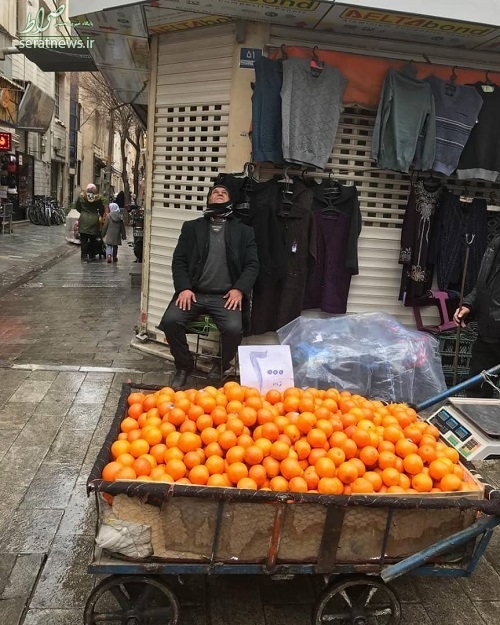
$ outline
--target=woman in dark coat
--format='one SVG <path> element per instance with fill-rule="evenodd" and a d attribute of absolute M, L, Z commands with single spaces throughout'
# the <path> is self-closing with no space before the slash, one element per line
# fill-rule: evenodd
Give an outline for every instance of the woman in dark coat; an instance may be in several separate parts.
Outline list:
<path fill-rule="evenodd" d="M 100 237 L 100 220 L 104 214 L 104 205 L 100 197 L 97 193 L 97 188 L 93 183 L 86 186 L 86 191 L 80 195 L 76 202 L 75 208 L 80 214 L 78 225 L 78 230 L 80 234 L 81 244 L 81 261 L 85 260 L 95 258 L 95 251 L 97 247 L 97 238 Z"/>

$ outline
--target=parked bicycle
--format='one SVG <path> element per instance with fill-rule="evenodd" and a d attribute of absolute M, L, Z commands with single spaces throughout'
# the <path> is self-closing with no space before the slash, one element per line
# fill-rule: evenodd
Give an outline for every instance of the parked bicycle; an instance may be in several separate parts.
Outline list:
<path fill-rule="evenodd" d="M 63 225 L 66 221 L 66 216 L 64 211 L 58 204 L 57 200 L 51 197 L 35 196 L 29 200 L 27 206 L 27 212 L 29 220 L 34 224 L 47 226 L 54 225 Z"/>

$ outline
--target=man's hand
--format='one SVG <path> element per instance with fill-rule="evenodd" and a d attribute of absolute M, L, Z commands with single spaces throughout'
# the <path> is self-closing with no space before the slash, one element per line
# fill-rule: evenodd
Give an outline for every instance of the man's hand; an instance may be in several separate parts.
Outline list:
<path fill-rule="evenodd" d="M 194 292 L 188 289 L 187 289 L 180 292 L 177 299 L 175 303 L 182 311 L 187 311 L 191 310 L 191 303 L 197 301 Z"/>
<path fill-rule="evenodd" d="M 224 307 L 229 310 L 242 310 L 242 305 L 243 293 L 237 289 L 230 289 L 223 297 L 227 300 Z"/>
<path fill-rule="evenodd" d="M 453 317 L 453 321 L 458 325 L 461 325 L 461 327 L 466 327 L 466 323 L 464 319 L 470 312 L 469 308 L 465 306 L 462 306 L 456 310 Z"/>

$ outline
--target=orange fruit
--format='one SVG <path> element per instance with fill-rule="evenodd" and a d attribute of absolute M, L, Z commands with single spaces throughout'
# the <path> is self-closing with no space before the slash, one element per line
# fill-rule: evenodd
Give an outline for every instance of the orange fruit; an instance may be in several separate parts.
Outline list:
<path fill-rule="evenodd" d="M 358 458 L 352 458 L 347 461 L 348 462 L 349 462 L 355 466 L 358 472 L 359 477 L 363 476 L 366 471 L 366 467 L 362 461 Z"/>
<path fill-rule="evenodd" d="M 260 425 L 274 421 L 274 415 L 272 411 L 267 408 L 262 408 L 257 411 L 257 423 Z"/>
<path fill-rule="evenodd" d="M 371 482 L 371 483 L 373 487 L 374 491 L 379 491 L 379 490 L 383 484 L 382 478 L 380 474 L 379 474 L 374 471 L 367 471 L 363 476 L 363 478 Z"/>
<path fill-rule="evenodd" d="M 317 488 L 318 492 L 322 494 L 334 494 L 341 495 L 344 491 L 344 485 L 341 480 L 336 477 L 330 478 L 324 477 L 319 480 Z"/>
<path fill-rule="evenodd" d="M 213 420 L 213 425 L 216 426 L 227 422 L 228 417 L 225 407 L 218 406 L 211 411 L 210 415 Z"/>
<path fill-rule="evenodd" d="M 313 412 L 309 411 L 304 412 L 300 413 L 297 419 L 296 425 L 302 434 L 307 434 L 316 425 L 317 419 Z"/>
<path fill-rule="evenodd" d="M 130 431 L 127 435 L 127 440 L 130 442 L 132 442 L 142 437 L 142 430 L 138 429 L 140 430 L 134 430 Z"/>
<path fill-rule="evenodd" d="M 387 488 L 387 493 L 390 494 L 402 494 L 406 493 L 405 489 L 402 487 L 398 485 L 392 485 Z"/>
<path fill-rule="evenodd" d="M 421 457 L 416 453 L 409 453 L 403 460 L 403 467 L 407 474 L 414 475 L 421 473 L 424 467 L 423 461 Z"/>
<path fill-rule="evenodd" d="M 320 478 L 325 477 L 335 477 L 337 472 L 335 464 L 331 459 L 327 457 L 319 458 L 314 466 L 314 467 L 317 474 Z"/>
<path fill-rule="evenodd" d="M 152 468 L 156 466 L 158 464 L 155 458 L 149 453 L 139 456 L 139 458 L 146 459 L 150 464 Z"/>
<path fill-rule="evenodd" d="M 287 458 L 282 460 L 280 464 L 280 471 L 282 475 L 286 480 L 290 480 L 294 477 L 301 477 L 303 473 L 303 469 L 299 465 L 298 461 L 292 458 Z"/>
<path fill-rule="evenodd" d="M 323 458 L 327 456 L 327 451 L 323 448 L 320 449 L 316 448 L 317 449 L 312 449 L 307 459 L 310 465 L 315 465 L 320 458 Z"/>
<path fill-rule="evenodd" d="M 303 477 L 294 477 L 289 481 L 288 488 L 291 492 L 299 492 L 304 493 L 308 491 L 308 485 L 306 481 Z"/>
<path fill-rule="evenodd" d="M 134 480 L 138 477 L 137 476 L 134 470 L 130 467 L 122 467 L 117 473 L 115 479 L 118 480 Z"/>
<path fill-rule="evenodd" d="M 167 449 L 164 454 L 164 463 L 167 464 L 170 460 L 175 459 L 183 460 L 185 454 L 177 447 L 173 447 L 171 448 L 167 448 Z"/>
<path fill-rule="evenodd" d="M 244 431 L 245 425 L 241 419 L 237 417 L 232 416 L 229 413 L 228 417 L 228 421 L 226 423 L 226 431 L 231 431 L 235 433 L 237 437 L 241 435 Z"/>
<path fill-rule="evenodd" d="M 448 492 L 449 491 L 458 491 L 462 490 L 463 483 L 461 478 L 453 473 L 451 473 L 444 476 L 441 480 L 439 485 L 442 491 Z"/>
<path fill-rule="evenodd" d="M 404 429 L 404 436 L 409 439 L 413 442 L 417 444 L 419 443 L 423 435 L 423 434 L 417 425 L 413 424 L 408 426 Z"/>
<path fill-rule="evenodd" d="M 185 454 L 185 455 L 182 460 L 188 469 L 192 469 L 192 468 L 201 464 L 202 460 L 197 452 L 198 451 L 190 451 Z"/>
<path fill-rule="evenodd" d="M 142 439 L 138 439 L 130 443 L 129 453 L 136 458 L 144 454 L 149 453 L 150 446 L 146 440 Z"/>
<path fill-rule="evenodd" d="M 341 448 L 344 452 L 347 459 L 355 458 L 358 450 L 356 443 L 352 439 L 347 439 L 341 446 Z"/>
<path fill-rule="evenodd" d="M 438 458 L 429 464 L 429 476 L 434 480 L 438 482 L 441 481 L 444 476 L 452 472 L 452 467 L 446 462 L 442 459 Z"/>
<path fill-rule="evenodd" d="M 300 439 L 294 444 L 294 448 L 297 453 L 299 460 L 303 460 L 307 458 L 311 452 L 311 447 L 309 443 L 308 443 L 306 439 Z"/>
<path fill-rule="evenodd" d="M 354 495 L 356 493 L 360 494 L 364 494 L 373 493 L 374 489 L 373 483 L 369 480 L 363 477 L 358 477 L 352 482 L 351 487 L 351 491 Z"/>
<path fill-rule="evenodd" d="M 227 480 L 225 476 L 218 474 L 213 474 L 208 478 L 207 485 L 207 486 L 218 487 L 227 487 L 231 486 L 231 483 Z"/>
<path fill-rule="evenodd" d="M 208 468 L 204 465 L 197 465 L 192 468 L 189 472 L 189 479 L 192 484 L 203 485 L 207 484 L 210 474 Z"/>
<path fill-rule="evenodd" d="M 192 433 L 197 433 L 197 427 L 195 422 L 187 418 L 186 418 L 184 422 L 179 426 L 178 431 L 181 433 L 189 432 Z"/>
<path fill-rule="evenodd" d="M 203 430 L 200 435 L 203 444 L 208 445 L 211 443 L 217 442 L 218 440 L 219 434 L 216 429 L 212 427 L 208 427 Z"/>
<path fill-rule="evenodd" d="M 217 474 L 223 474 L 225 467 L 225 463 L 224 459 L 216 455 L 212 455 L 206 459 L 205 464 L 208 470 L 210 475 Z"/>
<path fill-rule="evenodd" d="M 103 469 L 102 474 L 102 479 L 106 481 L 115 481 L 116 477 L 120 470 L 124 468 L 124 465 L 116 461 L 112 461 L 106 465 Z"/>
<path fill-rule="evenodd" d="M 384 484 L 388 487 L 393 486 L 399 486 L 400 482 L 400 473 L 396 468 L 388 467 L 382 470 L 382 480 Z"/>
<path fill-rule="evenodd" d="M 196 426 L 199 432 L 201 432 L 204 430 L 208 428 L 212 428 L 213 424 L 213 419 L 210 415 L 206 414 L 201 414 L 196 420 Z"/>
<path fill-rule="evenodd" d="M 451 460 L 453 464 L 457 464 L 459 462 L 460 458 L 459 452 L 455 449 L 450 447 L 448 447 L 444 449 L 444 453 L 446 457 L 447 458 Z"/>
<path fill-rule="evenodd" d="M 258 486 L 254 480 L 248 477 L 243 477 L 245 478 L 240 479 L 237 484 L 236 487 L 239 489 L 257 490 Z"/>
<path fill-rule="evenodd" d="M 270 440 L 266 438 L 257 438 L 254 444 L 262 449 L 264 456 L 268 456 L 270 453 L 272 446 L 272 444 Z"/>
<path fill-rule="evenodd" d="M 284 477 L 280 476 L 275 476 L 277 477 L 274 477 L 270 480 L 269 485 L 270 489 L 277 492 L 284 492 L 288 490 L 288 482 Z"/>
<path fill-rule="evenodd" d="M 142 405 L 137 403 L 132 405 L 128 408 L 127 413 L 127 417 L 125 418 L 130 418 L 136 420 L 140 417 L 143 412 Z"/>
<path fill-rule="evenodd" d="M 372 467 L 376 466 L 379 458 L 379 454 L 378 450 L 374 447 L 369 445 L 362 448 L 359 453 L 359 458 L 363 463 L 367 467 Z"/>
<path fill-rule="evenodd" d="M 428 444 L 423 444 L 418 448 L 417 453 L 422 459 L 425 463 L 429 464 L 437 458 L 435 446 Z"/>
<path fill-rule="evenodd" d="M 263 459 L 262 464 L 267 472 L 267 477 L 271 479 L 279 475 L 280 471 L 280 462 L 274 458 L 268 456 Z"/>
<path fill-rule="evenodd" d="M 271 445 L 270 455 L 280 461 L 283 460 L 289 456 L 290 447 L 285 442 L 281 441 L 276 441 Z M 249 464 L 254 464 L 253 462 Z"/>
<path fill-rule="evenodd" d="M 413 476 L 411 482 L 413 490 L 414 488 L 418 492 L 430 492 L 433 487 L 433 482 L 430 476 L 423 473 L 418 474 Z"/>
<path fill-rule="evenodd" d="M 138 457 L 134 462 L 131 467 L 135 472 L 137 476 L 149 476 L 153 467 L 152 467 L 150 462 L 146 458 Z"/>
<path fill-rule="evenodd" d="M 400 457 L 404 459 L 407 455 L 417 453 L 418 448 L 416 444 L 409 440 L 405 438 L 401 438 L 396 442 L 395 447 L 395 453 Z"/>
<path fill-rule="evenodd" d="M 244 450 L 244 460 L 248 466 L 256 465 L 260 464 L 264 458 L 264 454 L 262 450 L 258 445 L 252 445 Z"/>
<path fill-rule="evenodd" d="M 205 451 L 207 458 L 213 455 L 216 455 L 222 457 L 224 456 L 224 452 L 218 442 L 211 442 L 213 443 L 209 443 L 205 448 Z"/>
<path fill-rule="evenodd" d="M 269 390 L 266 394 L 265 398 L 267 402 L 268 402 L 273 405 L 278 403 L 282 401 L 282 397 L 281 392 L 280 392 L 276 390 Z"/>
<path fill-rule="evenodd" d="M 251 466 L 248 473 L 248 477 L 255 481 L 258 487 L 263 485 L 267 479 L 267 474 L 266 470 L 262 464 L 257 464 Z"/>
<path fill-rule="evenodd" d="M 200 416 L 204 414 L 204 411 L 202 407 L 196 404 L 191 404 L 187 411 L 187 416 L 190 420 L 197 421 L 197 420 Z"/>
<path fill-rule="evenodd" d="M 336 467 L 346 461 L 346 459 L 345 454 L 343 450 L 337 447 L 332 447 L 334 448 L 330 448 L 327 452 L 327 457 L 333 461 Z"/>
<path fill-rule="evenodd" d="M 336 474 L 342 483 L 346 484 L 350 484 L 359 477 L 358 471 L 355 465 L 347 461 L 348 462 L 344 462 L 337 467 L 337 472 Z"/>
<path fill-rule="evenodd" d="M 243 462 L 245 454 L 245 448 L 238 445 L 236 445 L 228 449 L 225 456 L 226 459 L 229 464 L 232 464 L 236 462 Z"/>
<path fill-rule="evenodd" d="M 395 444 L 398 440 L 404 437 L 403 430 L 397 425 L 389 425 L 385 427 L 383 435 L 383 439 L 387 441 L 391 442 Z"/>
<path fill-rule="evenodd" d="M 175 407 L 170 410 L 168 414 L 168 421 L 176 426 L 180 426 L 187 419 L 185 411 L 180 408 Z"/>
<path fill-rule="evenodd" d="M 155 445 L 162 442 L 163 438 L 162 433 L 158 427 L 145 427 L 142 431 L 142 438 L 147 441 L 150 446 Z"/>
<path fill-rule="evenodd" d="M 165 467 L 165 471 L 176 481 L 181 478 L 185 476 L 187 469 L 185 464 L 181 460 L 177 459 L 173 459 L 168 461 Z"/>
<path fill-rule="evenodd" d="M 177 447 L 177 443 L 182 433 L 175 431 L 168 434 L 165 440 L 165 445 L 169 448 Z"/>
<path fill-rule="evenodd" d="M 123 466 L 132 466 L 133 462 L 135 461 L 135 457 L 130 454 L 131 453 L 125 453 L 127 454 L 122 454 L 116 458 L 116 461 L 120 463 Z"/>
<path fill-rule="evenodd" d="M 395 446 L 393 442 L 383 440 L 381 441 L 380 441 L 377 447 L 377 448 L 379 452 L 380 453 L 384 451 L 388 451 L 394 454 L 395 452 Z"/>
<path fill-rule="evenodd" d="M 236 445 L 237 441 L 237 437 L 235 433 L 231 431 L 223 431 L 219 436 L 218 443 L 222 449 L 227 450 L 232 447 Z"/>
<path fill-rule="evenodd" d="M 112 456 L 116 459 L 120 455 L 128 453 L 129 448 L 131 444 L 126 440 L 117 440 L 112 444 L 111 448 L 111 452 Z"/>
<path fill-rule="evenodd" d="M 165 438 L 172 432 L 176 431 L 175 426 L 167 421 L 168 422 L 162 422 L 162 423 L 159 427 L 160 431 L 162 434 L 163 439 L 167 439 Z"/>
<path fill-rule="evenodd" d="M 383 451 L 379 453 L 378 466 L 382 469 L 391 467 L 395 467 L 397 459 L 397 457 L 394 453 L 387 451 Z"/>
<path fill-rule="evenodd" d="M 229 465 L 227 469 L 227 475 L 232 484 L 236 484 L 242 479 L 248 476 L 248 470 L 245 464 L 241 462 L 236 462 Z"/>
<path fill-rule="evenodd" d="M 128 433 L 132 431 L 132 430 L 136 430 L 139 429 L 139 425 L 136 419 L 131 417 L 126 417 L 121 423 L 120 427 L 122 432 Z M 133 404 L 134 407 L 137 404 Z"/>
<path fill-rule="evenodd" d="M 178 440 L 177 445 L 182 451 L 186 453 L 190 451 L 193 451 L 201 447 L 202 443 L 201 437 L 197 434 L 190 432 L 185 432 L 180 435 Z"/>
<path fill-rule="evenodd" d="M 351 436 L 352 439 L 356 444 L 358 448 L 362 448 L 371 445 L 371 438 L 369 432 L 366 430 L 358 427 L 354 429 L 354 430 Z"/>
<path fill-rule="evenodd" d="M 130 405 L 138 403 L 142 405 L 142 403 L 146 397 L 143 393 L 139 392 L 134 392 L 129 395 L 127 399 L 128 404 L 130 407 Z"/>
<path fill-rule="evenodd" d="M 310 444 L 312 448 L 324 448 L 327 441 L 327 436 L 324 430 L 317 428 L 312 428 L 307 434 L 307 440 L 309 444 Z"/>
<path fill-rule="evenodd" d="M 266 438 L 272 442 L 276 441 L 280 433 L 278 428 L 276 424 L 271 422 L 262 424 L 262 438 Z"/>

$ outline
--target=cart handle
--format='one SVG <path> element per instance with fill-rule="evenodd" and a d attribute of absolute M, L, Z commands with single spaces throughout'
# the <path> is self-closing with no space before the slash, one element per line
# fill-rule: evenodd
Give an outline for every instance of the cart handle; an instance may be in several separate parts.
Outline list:
<path fill-rule="evenodd" d="M 435 404 L 459 391 L 470 387 L 482 380 L 486 380 L 488 376 L 493 376 L 500 373 L 500 364 L 499 364 L 467 380 L 449 388 L 441 393 L 417 405 L 414 409 L 418 412 Z"/>
<path fill-rule="evenodd" d="M 382 570 L 381 576 L 384 581 L 388 582 L 421 566 L 434 557 L 448 552 L 457 547 L 486 532 L 491 533 L 494 527 L 500 524 L 500 517 L 485 517 L 478 520 L 474 524 L 463 530 L 432 545 L 421 551 L 402 560 L 395 564 L 389 566 Z"/>

